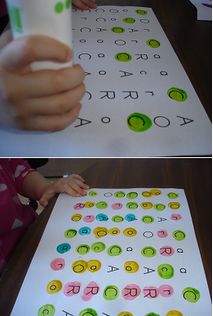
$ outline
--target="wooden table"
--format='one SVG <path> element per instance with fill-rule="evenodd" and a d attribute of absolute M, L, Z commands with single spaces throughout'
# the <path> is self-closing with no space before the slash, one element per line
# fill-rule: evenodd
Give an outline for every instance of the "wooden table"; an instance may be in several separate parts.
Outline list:
<path fill-rule="evenodd" d="M 136 187 L 183 188 L 187 196 L 201 253 L 206 274 L 210 290 L 211 290 L 211 192 L 211 159 L 91 159 L 91 165 L 82 175 L 86 180 L 90 187 L 109 188 L 127 188 Z M 0 281 L 0 316 L 8 316 L 12 309 L 30 263 L 52 210 L 55 202 L 54 198 L 37 220 L 29 229 L 17 247 L 9 263 L 7 268 Z M 59 159 L 57 164 L 64 164 L 63 160 Z M 67 172 L 72 173 L 72 169 Z"/>
<path fill-rule="evenodd" d="M 157 17 L 177 55 L 189 77 L 210 119 L 211 119 L 212 110 L 212 100 L 211 96 L 212 86 L 212 69 L 211 65 L 212 59 L 212 23 L 209 21 L 197 21 L 197 13 L 196 9 L 189 0 L 160 0 L 97 0 L 98 5 L 109 5 L 132 6 L 138 6 L 151 7 Z"/>

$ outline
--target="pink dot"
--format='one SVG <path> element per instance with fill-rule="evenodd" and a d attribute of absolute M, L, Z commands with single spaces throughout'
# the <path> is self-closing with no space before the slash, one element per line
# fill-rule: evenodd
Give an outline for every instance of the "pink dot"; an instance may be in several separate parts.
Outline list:
<path fill-rule="evenodd" d="M 114 203 L 113 205 L 112 203 L 112 207 L 115 211 L 116 210 L 120 209 L 124 206 L 120 203 Z"/>
<path fill-rule="evenodd" d="M 84 217 L 83 220 L 85 222 L 90 223 L 88 222 L 93 222 L 95 220 L 95 216 L 93 215 L 88 215 Z"/>
<path fill-rule="evenodd" d="M 159 290 L 160 295 L 164 297 L 168 297 L 172 296 L 174 292 L 173 288 L 169 285 L 161 285 L 158 290 Z"/>
<path fill-rule="evenodd" d="M 85 301 L 89 301 L 93 296 L 98 294 L 99 290 L 99 287 L 97 283 L 93 281 L 91 281 L 86 287 L 83 292 L 84 296 L 83 294 L 82 299 Z"/>
<path fill-rule="evenodd" d="M 141 292 L 141 290 L 139 286 L 135 284 L 128 284 L 122 291 L 122 295 L 124 299 L 129 300 L 133 300 L 139 296 Z"/>
<path fill-rule="evenodd" d="M 152 286 L 148 286 L 143 289 L 143 293 L 145 298 L 156 298 L 159 294 L 159 289 L 158 291 L 157 287 Z"/>
<path fill-rule="evenodd" d="M 166 230 L 161 230 L 157 232 L 158 237 L 163 238 L 167 237 L 168 235 L 168 234 Z"/>
<path fill-rule="evenodd" d="M 50 264 L 51 268 L 54 270 L 62 270 L 64 268 L 65 264 L 65 260 L 62 258 L 57 258 L 53 260 L 52 261 Z"/>
<path fill-rule="evenodd" d="M 177 221 L 181 219 L 182 218 L 180 214 L 175 213 L 171 215 L 171 219 Z"/>
<path fill-rule="evenodd" d="M 85 204 L 84 206 L 84 203 L 76 203 L 78 204 L 74 205 L 74 209 L 76 210 L 80 210 L 80 209 L 84 208 Z"/>
<path fill-rule="evenodd" d="M 76 281 L 72 282 L 69 282 L 64 285 L 63 291 L 66 296 L 72 296 L 78 294 L 80 292 L 81 284 L 80 282 Z"/>
<path fill-rule="evenodd" d="M 160 248 L 160 254 L 164 256 L 172 256 L 174 253 L 174 249 L 170 246 L 164 246 Z"/>

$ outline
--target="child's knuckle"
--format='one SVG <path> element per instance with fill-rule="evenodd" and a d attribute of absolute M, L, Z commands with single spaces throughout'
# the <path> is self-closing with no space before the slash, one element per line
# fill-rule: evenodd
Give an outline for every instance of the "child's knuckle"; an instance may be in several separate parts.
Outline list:
<path fill-rule="evenodd" d="M 59 90 L 59 91 L 64 89 L 66 83 L 66 79 L 62 71 L 58 71 L 55 76 L 52 77 L 52 82 L 53 88 L 56 92 L 57 91 Z"/>

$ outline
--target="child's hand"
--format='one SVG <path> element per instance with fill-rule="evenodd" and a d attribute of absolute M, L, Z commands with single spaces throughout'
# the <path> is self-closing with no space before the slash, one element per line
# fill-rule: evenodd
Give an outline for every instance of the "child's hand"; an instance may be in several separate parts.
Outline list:
<path fill-rule="evenodd" d="M 58 70 L 47 70 L 31 71 L 30 64 L 35 61 L 55 61 L 61 63 L 69 62 L 71 58 L 71 51 L 66 45 L 47 36 L 41 36 L 33 35 L 20 38 L 11 42 L 0 51 L 0 110 L 3 114 L 5 110 L 4 102 L 6 104 L 7 116 L 11 119 L 12 123 L 21 128 L 29 130 L 33 130 L 54 131 L 63 129 L 73 122 L 78 116 L 81 107 L 80 101 L 84 94 L 85 90 L 83 82 L 84 76 L 84 72 L 80 65 L 75 65 L 71 67 Z"/>
<path fill-rule="evenodd" d="M 97 7 L 96 2 L 95 0 L 73 0 L 73 3 L 75 7 L 83 10 L 86 9 L 84 10 L 89 9 L 95 9 Z"/>
<path fill-rule="evenodd" d="M 45 207 L 47 206 L 50 199 L 56 195 L 54 194 L 61 193 L 67 193 L 72 196 L 83 196 L 87 194 L 86 190 L 90 187 L 84 183 L 84 179 L 79 175 L 74 174 L 66 178 L 63 178 L 54 183 L 50 184 L 45 190 L 39 201 L 40 204 Z"/>

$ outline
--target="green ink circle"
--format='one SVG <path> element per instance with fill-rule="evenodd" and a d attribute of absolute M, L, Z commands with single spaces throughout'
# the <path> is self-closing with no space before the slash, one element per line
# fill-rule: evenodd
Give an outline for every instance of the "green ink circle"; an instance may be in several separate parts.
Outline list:
<path fill-rule="evenodd" d="M 77 232 L 75 229 L 68 229 L 68 230 L 64 232 L 64 236 L 68 238 L 72 238 L 76 236 Z"/>
<path fill-rule="evenodd" d="M 178 101 L 176 102 L 181 102 L 186 101 L 187 97 L 188 97 L 186 92 L 185 91 L 181 89 L 176 87 L 174 87 L 170 88 L 167 92 L 167 95 L 173 100 Z"/>
<path fill-rule="evenodd" d="M 158 266 L 157 270 L 160 277 L 164 279 L 169 279 L 173 277 L 174 275 L 174 268 L 169 264 L 160 264 L 162 265 Z"/>
<path fill-rule="evenodd" d="M 87 308 L 83 310 L 79 313 L 79 316 L 98 316 L 98 314 L 94 309 L 90 308 Z"/>
<path fill-rule="evenodd" d="M 62 2 L 57 2 L 59 3 L 56 3 L 54 7 L 54 11 L 58 14 L 62 12 L 64 8 L 64 6 Z"/>
<path fill-rule="evenodd" d="M 119 215 L 116 215 L 112 217 L 112 221 L 115 222 L 121 222 L 125 219 L 123 217 Z"/>
<path fill-rule="evenodd" d="M 184 232 L 180 230 L 177 230 L 173 232 L 173 235 L 174 239 L 178 240 L 179 241 L 184 240 L 186 236 Z"/>
<path fill-rule="evenodd" d="M 146 41 L 146 43 L 149 47 L 153 48 L 157 48 L 160 47 L 160 42 L 155 39 L 148 39 L 150 40 Z"/>
<path fill-rule="evenodd" d="M 110 30 L 112 30 L 112 32 L 117 33 L 124 33 L 125 31 L 125 29 L 121 27 L 114 27 Z"/>
<path fill-rule="evenodd" d="M 111 256 L 117 256 L 121 254 L 122 253 L 122 249 L 121 247 L 117 245 L 112 245 L 114 246 L 109 247 L 107 250 L 108 255 Z"/>
<path fill-rule="evenodd" d="M 126 205 L 127 208 L 132 209 L 137 209 L 138 208 L 138 204 L 134 202 L 128 202 Z"/>
<path fill-rule="evenodd" d="M 118 191 L 114 193 L 114 196 L 117 198 L 121 198 L 125 197 L 125 193 L 122 191 Z"/>
<path fill-rule="evenodd" d="M 178 194 L 174 192 L 170 192 L 167 194 L 168 198 L 173 199 L 175 199 L 179 197 L 179 194 Z"/>
<path fill-rule="evenodd" d="M 138 193 L 136 192 L 129 192 L 126 197 L 130 199 L 133 199 L 137 197 L 138 195 Z"/>
<path fill-rule="evenodd" d="M 148 216 L 143 216 L 142 219 L 143 222 L 147 224 L 149 224 L 153 222 L 154 222 L 154 218 L 151 216 L 146 215 Z"/>
<path fill-rule="evenodd" d="M 133 24 L 131 23 L 135 23 L 136 20 L 135 19 L 130 17 L 127 17 L 122 20 L 122 21 L 126 23 Z"/>
<path fill-rule="evenodd" d="M 148 246 L 146 247 L 145 247 L 141 250 L 141 254 L 145 257 L 154 257 L 157 253 L 156 249 L 154 247 Z"/>
<path fill-rule="evenodd" d="M 88 191 L 88 196 L 97 196 L 97 192 L 95 191 L 90 191 L 89 193 Z"/>
<path fill-rule="evenodd" d="M 97 242 L 93 243 L 91 247 L 92 251 L 93 251 L 97 253 L 101 253 L 100 252 L 104 251 L 106 246 L 105 245 L 103 242 Z"/>
<path fill-rule="evenodd" d="M 160 316 L 160 315 L 153 312 L 151 312 L 145 315 L 146 316 Z"/>
<path fill-rule="evenodd" d="M 184 299 L 192 303 L 196 303 L 200 298 L 200 293 L 197 289 L 189 287 L 187 288 L 185 288 L 182 293 L 183 293 L 183 295 Z"/>
<path fill-rule="evenodd" d="M 152 122 L 150 118 L 147 116 L 141 113 L 136 112 L 131 114 L 127 117 L 127 123 L 129 128 L 135 132 L 143 132 L 147 130 L 152 127 Z"/>
<path fill-rule="evenodd" d="M 41 306 L 38 311 L 38 316 L 42 316 L 46 315 L 50 316 L 54 316 L 55 312 L 55 307 L 53 305 L 49 304 L 44 304 L 46 305 Z"/>
<path fill-rule="evenodd" d="M 155 205 L 154 204 L 154 208 L 159 211 L 162 211 L 167 207 L 163 204 L 159 203 Z"/>
<path fill-rule="evenodd" d="M 129 54 L 125 52 L 119 52 L 121 53 L 117 53 L 115 56 L 115 59 L 120 62 L 128 62 L 132 60 L 132 56 Z"/>
<path fill-rule="evenodd" d="M 80 245 L 76 248 L 76 250 L 77 252 L 82 255 L 86 254 L 90 251 L 90 247 L 86 244 L 82 244 Z"/>
<path fill-rule="evenodd" d="M 66 5 L 66 9 L 70 9 L 71 7 L 71 0 L 66 0 L 66 4 L 64 5 Z"/>
<path fill-rule="evenodd" d="M 142 15 L 147 15 L 147 11 L 146 10 L 138 9 L 136 11 L 137 14 Z"/>
<path fill-rule="evenodd" d="M 96 202 L 96 207 L 99 209 L 106 209 L 108 205 L 105 201 L 101 201 L 97 203 Z"/>
<path fill-rule="evenodd" d="M 105 287 L 104 291 L 103 296 L 106 300 L 112 300 L 116 299 L 119 295 L 119 288 L 117 286 L 113 285 L 108 285 L 110 286 Z"/>

